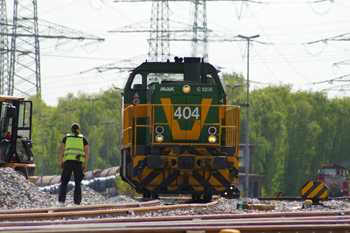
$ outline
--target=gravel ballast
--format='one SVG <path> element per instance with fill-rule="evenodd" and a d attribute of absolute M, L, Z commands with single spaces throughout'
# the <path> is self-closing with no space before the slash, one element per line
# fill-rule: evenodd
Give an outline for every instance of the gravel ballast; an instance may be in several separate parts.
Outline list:
<path fill-rule="evenodd" d="M 324 201 L 319 205 L 313 205 L 307 208 L 303 208 L 303 202 L 299 201 L 262 201 L 252 198 L 228 199 L 219 198 L 216 205 L 210 207 L 198 209 L 194 208 L 165 211 L 160 211 L 138 214 L 130 214 L 129 217 L 154 217 L 171 216 L 194 215 L 219 214 L 240 214 L 247 213 L 270 212 L 290 212 L 313 211 L 339 211 L 350 210 L 350 204 L 347 198 L 343 199 Z M 42 191 L 32 183 L 27 180 L 21 175 L 17 173 L 11 168 L 0 168 L 0 214 L 2 210 L 31 209 L 45 208 L 68 207 L 76 206 L 73 201 L 73 189 L 67 193 L 66 202 L 63 204 L 58 202 L 58 194 L 50 194 Z M 94 205 L 128 203 L 134 203 L 139 201 L 131 196 L 120 195 L 113 197 L 107 198 L 95 191 L 83 185 L 82 186 L 82 199 L 81 206 Z M 237 205 L 245 201 L 254 204 L 267 204 L 275 206 L 274 210 L 263 211 L 261 210 L 250 210 L 237 208 Z M 160 205 L 168 204 L 167 201 L 161 200 Z"/>

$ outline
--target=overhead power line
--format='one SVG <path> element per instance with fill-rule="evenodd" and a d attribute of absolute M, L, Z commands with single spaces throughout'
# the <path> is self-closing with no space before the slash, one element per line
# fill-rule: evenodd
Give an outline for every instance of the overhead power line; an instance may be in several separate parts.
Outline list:
<path fill-rule="evenodd" d="M 103 42 L 104 39 L 84 33 L 43 20 L 38 20 L 37 5 L 37 0 L 14 0 L 12 27 L 12 33 L 7 30 L 10 26 L 5 20 L 1 20 L 1 24 L 7 26 L 2 26 L 0 33 L 0 37 L 1 41 L 8 41 L 9 37 L 11 40 L 11 45 L 9 49 L 4 46 L 0 47 L 2 55 L 0 64 L 3 69 L 8 67 L 8 76 L 1 75 L 1 85 L 0 94 L 14 95 L 15 91 L 21 95 L 29 95 L 35 92 L 41 92 L 40 49 L 40 41 L 47 39 L 58 39 L 58 46 L 68 43 L 72 40 L 83 41 L 88 40 L 83 46 L 90 46 L 91 44 Z M 6 9 L 6 0 L 0 1 L 0 9 Z M 1 19 L 7 18 L 7 11 L 0 11 Z M 4 55 L 10 55 L 8 60 Z M 4 70 L 2 74 L 6 73 Z"/>

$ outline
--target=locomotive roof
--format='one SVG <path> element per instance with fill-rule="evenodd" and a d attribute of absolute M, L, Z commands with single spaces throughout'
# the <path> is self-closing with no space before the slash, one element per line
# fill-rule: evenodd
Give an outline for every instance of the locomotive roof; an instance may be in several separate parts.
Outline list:
<path fill-rule="evenodd" d="M 138 71 L 143 70 L 148 71 L 155 71 L 160 70 L 158 71 L 177 72 L 182 72 L 185 63 L 181 60 L 175 60 L 174 62 L 170 62 L 169 60 L 165 62 L 147 62 L 149 61 L 144 62 L 133 70 L 134 71 Z M 214 67 L 214 66 L 209 63 L 201 61 L 200 63 L 202 69 L 212 69 L 218 72 L 216 73 L 221 72 Z M 192 58 L 184 58 L 187 59 L 194 59 Z"/>

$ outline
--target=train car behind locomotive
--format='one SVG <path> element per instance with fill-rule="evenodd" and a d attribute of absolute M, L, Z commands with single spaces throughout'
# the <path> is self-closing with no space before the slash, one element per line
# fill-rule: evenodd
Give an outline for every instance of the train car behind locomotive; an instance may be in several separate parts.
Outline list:
<path fill-rule="evenodd" d="M 157 198 L 159 194 L 191 194 L 194 199 L 210 199 L 213 194 L 239 197 L 239 189 L 234 185 L 238 183 L 239 124 L 239 107 L 227 105 L 226 95 L 216 70 L 211 64 L 203 62 L 198 58 L 175 58 L 175 62 L 145 62 L 133 70 L 129 77 L 124 88 L 123 115 L 123 135 L 121 177 L 145 197 Z"/>
<path fill-rule="evenodd" d="M 321 181 L 328 186 L 329 190 L 329 197 L 349 196 L 349 177 L 348 172 L 345 168 L 345 167 L 337 165 L 326 165 L 319 169 L 316 180 Z"/>

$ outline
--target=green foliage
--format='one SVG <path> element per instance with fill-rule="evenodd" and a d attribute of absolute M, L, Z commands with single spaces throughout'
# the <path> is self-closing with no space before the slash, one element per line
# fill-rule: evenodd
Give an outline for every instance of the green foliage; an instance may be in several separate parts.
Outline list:
<path fill-rule="evenodd" d="M 226 88 L 227 98 L 227 103 L 229 104 L 233 103 L 237 105 L 240 103 L 244 103 L 247 101 L 241 98 L 238 97 L 242 97 L 245 91 L 246 87 L 246 81 L 243 76 L 242 74 L 238 74 L 234 72 L 232 74 L 224 73 L 222 74 L 222 78 L 223 84 Z M 234 88 L 235 85 L 244 85 L 241 87 L 236 87 Z M 230 85 L 232 87 L 231 88 L 226 86 L 226 85 Z"/>
<path fill-rule="evenodd" d="M 292 85 L 277 85 L 258 89 L 250 90 L 249 125 L 249 144 L 256 144 L 257 140 L 263 143 L 253 149 L 253 163 L 254 173 L 264 175 L 262 192 L 264 197 L 272 197 L 276 191 L 282 191 L 289 196 L 300 196 L 301 188 L 307 181 L 315 180 L 318 169 L 324 165 L 333 164 L 343 165 L 350 171 L 350 142 L 350 135 L 347 131 L 350 127 L 350 98 L 338 98 L 328 99 L 323 92 L 300 91 L 292 92 Z M 224 85 L 228 83 L 231 87 L 237 84 L 243 84 L 246 88 L 246 83 L 242 75 L 234 74 L 223 74 Z M 244 144 L 246 136 L 246 108 L 241 108 L 240 131 L 240 143 Z M 233 99 L 235 104 L 246 103 L 246 91 L 242 88 L 235 88 Z M 227 98 L 229 104 L 231 99 L 231 89 L 227 88 Z"/>
<path fill-rule="evenodd" d="M 110 89 L 101 92 L 95 95 L 89 95 L 80 91 L 76 96 L 70 93 L 65 98 L 60 98 L 57 106 L 53 107 L 47 106 L 41 98 L 40 94 L 32 96 L 29 99 L 33 101 L 33 117 L 32 115 L 33 128 L 32 132 L 33 150 L 35 158 L 33 162 L 37 165 L 36 174 L 37 176 L 41 175 L 41 153 L 44 147 L 44 164 L 43 175 L 59 175 L 62 171 L 59 166 L 59 150 L 62 138 L 70 132 L 70 125 L 73 123 L 79 123 L 81 127 L 81 133 L 88 138 L 90 150 L 90 157 L 86 171 L 91 170 L 92 140 L 92 102 L 85 99 L 89 98 L 91 99 L 100 98 L 100 100 L 94 102 L 94 115 L 93 120 L 94 130 L 93 134 L 94 140 L 94 169 L 106 169 L 107 145 L 107 129 L 106 124 L 101 124 L 101 122 L 116 122 L 108 126 L 109 142 L 109 167 L 118 166 L 119 162 L 119 155 L 120 129 L 115 129 L 120 126 L 121 96 L 119 91 L 115 90 L 111 87 Z M 45 127 L 43 133 L 44 119 L 38 115 L 51 115 L 45 118 Z M 65 108 L 71 109 L 76 108 L 78 110 L 65 110 Z"/>
<path fill-rule="evenodd" d="M 264 174 L 262 194 L 266 196 L 273 196 L 276 191 L 282 191 L 289 196 L 300 196 L 301 187 L 308 181 L 315 179 L 318 168 L 328 164 L 340 164 L 350 170 L 350 135 L 347 131 L 350 127 L 350 98 L 338 98 L 328 99 L 323 92 L 299 91 L 293 92 L 291 85 L 280 85 L 250 90 L 249 125 L 249 144 L 256 144 L 257 140 L 263 143 L 254 149 L 253 166 L 255 174 Z M 57 175 L 61 173 L 58 162 L 58 154 L 61 141 L 64 135 L 69 133 L 70 124 L 75 122 L 79 123 L 90 144 L 90 157 L 92 152 L 92 102 L 85 99 L 101 98 L 94 102 L 94 116 L 93 120 L 94 130 L 94 169 L 106 169 L 107 143 L 107 127 L 101 122 L 116 122 L 109 125 L 109 167 L 118 166 L 119 158 L 120 128 L 120 113 L 121 99 L 120 92 L 111 88 L 94 95 L 80 92 L 75 96 L 69 93 L 66 97 L 60 98 L 57 107 L 48 107 L 38 94 L 29 98 L 34 102 L 33 117 L 33 126 L 32 139 L 34 143 L 33 148 L 37 170 L 36 175 L 40 175 L 41 169 L 41 153 L 44 146 L 44 175 Z M 226 88 L 227 94 L 227 102 L 237 104 L 246 103 L 246 82 L 242 74 L 234 73 L 230 74 L 223 74 L 223 84 L 233 86 L 239 84 L 244 85 L 233 90 Z M 240 131 L 240 143 L 245 144 L 246 128 L 246 108 L 241 108 Z M 120 180 L 116 180 L 121 194 L 130 195 L 135 195 L 128 185 Z M 45 118 L 45 128 L 43 133 L 43 118 L 38 115 L 51 115 Z M 69 111 L 63 108 L 78 108 L 71 112 L 71 121 Z M 91 170 L 91 157 L 86 170 Z"/>
<path fill-rule="evenodd" d="M 118 176 L 116 179 L 117 193 L 120 195 L 126 195 L 136 197 L 141 196 L 140 194 L 136 193 L 135 189 L 134 189 L 127 183 L 122 180 L 121 177 Z"/>

